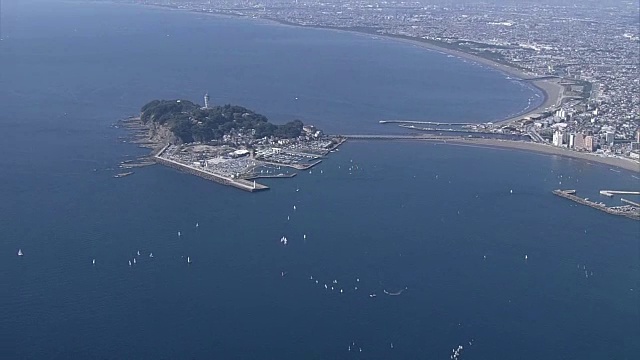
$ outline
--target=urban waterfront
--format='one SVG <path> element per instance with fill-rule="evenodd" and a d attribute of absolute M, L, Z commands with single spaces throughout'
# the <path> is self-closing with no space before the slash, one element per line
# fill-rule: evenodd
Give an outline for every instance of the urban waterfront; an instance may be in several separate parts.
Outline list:
<path fill-rule="evenodd" d="M 404 44 L 373 40 L 360 36 L 108 4 L 3 2 L 3 36 L 0 46 L 0 84 L 0 129 L 7 135 L 2 143 L 0 225 L 0 285 L 4 290 L 0 303 L 1 358 L 189 358 L 448 359 L 461 344 L 460 359 L 491 359 L 632 358 L 639 352 L 638 223 L 567 201 L 551 194 L 555 188 L 576 189 L 579 194 L 608 203 L 614 201 L 597 193 L 602 189 L 634 189 L 637 174 L 583 161 L 519 151 L 415 142 L 348 142 L 319 165 L 290 179 L 260 179 L 272 189 L 251 195 L 161 166 L 145 167 L 122 179 L 112 178 L 121 159 L 146 153 L 134 145 L 120 142 L 126 130 L 110 127 L 116 120 L 135 113 L 149 99 L 188 96 L 196 102 L 208 90 L 214 101 L 244 104 L 282 122 L 298 117 L 331 133 L 376 133 L 383 119 L 428 117 L 451 121 L 474 119 L 487 121 L 519 111 L 535 92 L 505 79 L 502 74 Z M 352 83 L 344 69 L 356 69 L 361 74 L 373 74 L 395 63 L 386 75 Z M 337 76 L 298 80 L 301 74 L 328 72 L 338 65 Z M 210 38 L 210 47 L 187 48 L 183 43 L 186 36 L 199 43 Z M 320 60 L 307 47 L 323 48 Z M 398 90 L 385 76 L 398 77 Z M 300 60 L 282 67 L 283 58 Z M 380 59 L 363 63 L 362 57 Z"/>

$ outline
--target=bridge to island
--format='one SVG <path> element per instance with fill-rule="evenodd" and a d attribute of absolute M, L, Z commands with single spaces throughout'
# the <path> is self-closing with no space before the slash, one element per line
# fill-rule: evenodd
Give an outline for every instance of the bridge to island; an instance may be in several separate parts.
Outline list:
<path fill-rule="evenodd" d="M 478 123 L 458 122 L 445 122 L 427 121 L 405 120 L 395 120 L 380 120 L 378 124 L 422 124 L 426 125 L 445 126 L 460 126 L 475 125 L 479 125 Z"/>
<path fill-rule="evenodd" d="M 348 140 L 446 140 L 461 139 L 462 137 L 443 136 L 425 135 L 413 135 L 391 134 L 350 134 L 346 135 L 339 135 Z"/>

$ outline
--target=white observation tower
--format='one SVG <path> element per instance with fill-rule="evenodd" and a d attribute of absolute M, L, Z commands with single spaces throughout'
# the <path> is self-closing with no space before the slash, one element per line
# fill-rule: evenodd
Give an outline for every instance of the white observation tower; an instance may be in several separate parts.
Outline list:
<path fill-rule="evenodd" d="M 209 108 L 209 102 L 210 98 L 208 92 L 204 95 L 204 108 Z"/>

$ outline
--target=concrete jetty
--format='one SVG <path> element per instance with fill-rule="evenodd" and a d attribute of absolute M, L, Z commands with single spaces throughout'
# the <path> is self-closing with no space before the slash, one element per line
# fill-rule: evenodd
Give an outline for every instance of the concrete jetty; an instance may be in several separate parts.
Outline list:
<path fill-rule="evenodd" d="M 600 190 L 600 194 L 608 197 L 612 197 L 615 195 L 640 195 L 640 191 L 624 191 L 606 190 Z"/>
<path fill-rule="evenodd" d="M 254 176 L 250 176 L 245 179 L 250 180 L 260 179 L 277 178 L 291 178 L 295 177 L 298 173 L 293 173 L 289 174 L 279 174 L 269 175 L 271 174 L 266 175 L 262 174 L 258 174 Z"/>
<path fill-rule="evenodd" d="M 580 204 L 588 206 L 613 215 L 624 216 L 636 220 L 640 220 L 640 208 L 636 206 L 632 205 L 627 205 L 611 207 L 607 207 L 604 203 L 591 201 L 585 198 L 582 198 L 575 195 L 575 190 L 564 190 L 556 189 L 558 190 L 553 190 L 553 194 L 573 201 Z"/>
<path fill-rule="evenodd" d="M 621 201 L 628 204 L 639 208 L 640 210 L 640 203 L 635 202 L 627 199 L 621 198 Z"/>

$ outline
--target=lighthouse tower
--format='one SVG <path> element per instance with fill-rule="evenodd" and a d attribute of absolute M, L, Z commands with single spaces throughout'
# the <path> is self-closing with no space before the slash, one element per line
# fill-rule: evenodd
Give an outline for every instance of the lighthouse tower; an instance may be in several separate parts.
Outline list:
<path fill-rule="evenodd" d="M 204 95 L 204 108 L 209 108 L 209 102 L 210 98 L 208 92 Z"/>

